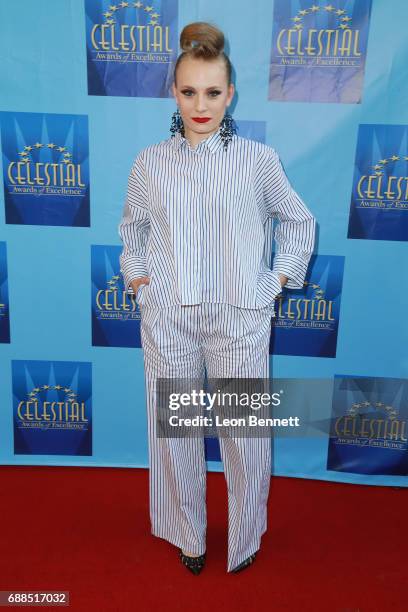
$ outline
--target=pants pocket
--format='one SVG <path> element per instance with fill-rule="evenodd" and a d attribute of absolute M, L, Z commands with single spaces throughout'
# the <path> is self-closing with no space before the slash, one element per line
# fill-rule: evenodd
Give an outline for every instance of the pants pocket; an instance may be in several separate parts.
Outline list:
<path fill-rule="evenodd" d="M 140 309 L 141 313 L 141 326 L 142 334 L 146 332 L 151 335 L 159 321 L 159 319 L 162 309 L 158 307 L 151 307 L 142 305 Z"/>
<path fill-rule="evenodd" d="M 282 287 L 277 274 L 270 269 L 266 269 L 261 271 L 258 277 L 257 295 L 256 298 L 257 302 L 262 308 L 265 306 L 273 306 L 277 297 L 282 291 Z"/>
<path fill-rule="evenodd" d="M 144 304 L 145 302 L 145 292 L 147 288 L 148 290 L 148 284 L 143 284 L 141 285 L 140 285 L 137 291 L 135 299 L 139 306 Z"/>
<path fill-rule="evenodd" d="M 268 322 L 269 324 L 270 319 L 274 314 L 274 305 L 273 303 L 261 308 L 257 309 L 253 309 L 239 308 L 239 311 L 243 327 L 246 333 L 251 333 L 260 327 L 264 323 Z"/>

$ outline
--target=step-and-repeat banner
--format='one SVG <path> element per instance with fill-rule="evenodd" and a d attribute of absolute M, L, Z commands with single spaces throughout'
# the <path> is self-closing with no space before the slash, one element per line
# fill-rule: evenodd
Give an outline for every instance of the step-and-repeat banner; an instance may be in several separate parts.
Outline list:
<path fill-rule="evenodd" d="M 230 109 L 241 136 L 263 141 L 277 149 L 291 183 L 316 217 L 318 226 L 315 249 L 302 290 L 284 290 L 277 300 L 270 341 L 271 379 L 289 382 L 288 412 L 308 414 L 309 424 L 302 435 L 273 435 L 274 474 L 348 482 L 405 486 L 408 467 L 407 251 L 408 231 L 408 58 L 406 40 L 407 0 L 273 0 L 260 0 L 253 5 L 230 0 L 136 2 L 104 0 L 24 0 L 0 4 L 1 90 L 0 124 L 3 180 L 0 249 L 0 463 L 5 464 L 124 466 L 148 466 L 143 352 L 140 337 L 140 312 L 132 297 L 125 293 L 119 266 L 121 243 L 118 233 L 131 165 L 141 148 L 170 137 L 171 116 L 177 107 L 171 92 L 174 62 L 179 53 L 179 33 L 184 25 L 197 20 L 213 22 L 225 32 L 238 95 Z M 205 440 L 209 471 L 222 471 L 217 438 Z"/>

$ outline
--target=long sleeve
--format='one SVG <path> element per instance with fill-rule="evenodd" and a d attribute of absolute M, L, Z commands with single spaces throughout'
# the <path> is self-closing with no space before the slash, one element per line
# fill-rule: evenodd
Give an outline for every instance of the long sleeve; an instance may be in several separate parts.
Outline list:
<path fill-rule="evenodd" d="M 268 154 L 263 173 L 263 195 L 268 215 L 277 219 L 278 223 L 274 231 L 274 235 L 276 246 L 272 269 L 273 272 L 287 276 L 288 280 L 285 286 L 290 289 L 302 288 L 314 245 L 316 219 L 290 184 L 278 154 L 273 148 L 269 147 Z"/>
<path fill-rule="evenodd" d="M 123 249 L 120 255 L 120 272 L 122 273 L 125 287 L 128 292 L 133 293 L 129 283 L 136 278 L 147 275 L 146 251 L 147 241 L 150 225 L 150 219 L 148 211 L 148 194 L 144 166 L 141 152 L 139 153 L 134 162 L 129 175 L 127 193 L 124 205 L 122 217 L 118 227 L 118 232 L 123 244 Z"/>

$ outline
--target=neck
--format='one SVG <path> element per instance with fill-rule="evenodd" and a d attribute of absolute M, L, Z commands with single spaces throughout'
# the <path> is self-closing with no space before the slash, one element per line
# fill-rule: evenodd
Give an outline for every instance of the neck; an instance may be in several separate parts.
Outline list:
<path fill-rule="evenodd" d="M 189 141 L 190 145 L 194 147 L 199 144 L 202 140 L 204 140 L 213 134 L 219 129 L 217 128 L 215 129 L 211 132 L 203 134 L 199 134 L 185 127 L 184 134 L 185 132 L 185 138 Z"/>

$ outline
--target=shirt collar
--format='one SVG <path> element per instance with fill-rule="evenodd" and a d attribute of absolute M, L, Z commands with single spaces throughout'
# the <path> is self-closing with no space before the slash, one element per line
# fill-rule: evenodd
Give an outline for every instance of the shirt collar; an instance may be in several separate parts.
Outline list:
<path fill-rule="evenodd" d="M 201 141 L 195 148 L 194 150 L 198 152 L 204 147 L 207 147 L 210 151 L 210 152 L 214 153 L 223 145 L 223 141 L 221 137 L 220 130 L 220 126 L 217 131 Z M 185 148 L 187 147 L 193 149 L 189 143 L 186 138 L 182 136 L 180 132 L 177 131 L 171 138 L 173 145 L 176 150 L 180 149 L 181 147 Z"/>

